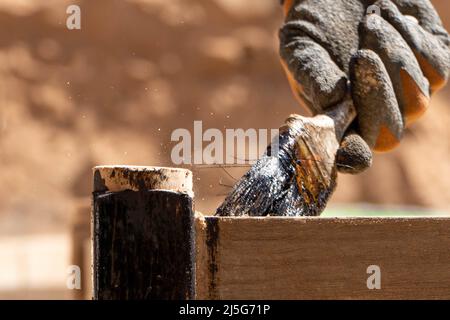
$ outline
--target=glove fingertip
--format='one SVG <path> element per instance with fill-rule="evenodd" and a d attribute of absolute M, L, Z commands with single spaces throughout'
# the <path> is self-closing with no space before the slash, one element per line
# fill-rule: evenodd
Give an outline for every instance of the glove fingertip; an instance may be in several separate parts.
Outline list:
<path fill-rule="evenodd" d="M 403 133 L 404 125 L 402 117 L 395 95 L 393 86 L 387 71 L 383 63 L 377 54 L 370 50 L 360 50 L 353 56 L 351 67 L 352 91 L 353 99 L 358 112 L 358 122 L 361 135 L 371 148 L 379 148 L 386 150 L 394 148 L 401 139 Z"/>
<path fill-rule="evenodd" d="M 371 167 L 372 163 L 372 152 L 367 144 L 359 135 L 355 133 L 351 133 L 344 138 L 338 151 L 336 157 L 336 162 L 337 168 L 340 173 L 351 174 L 358 174 L 366 170 Z"/>

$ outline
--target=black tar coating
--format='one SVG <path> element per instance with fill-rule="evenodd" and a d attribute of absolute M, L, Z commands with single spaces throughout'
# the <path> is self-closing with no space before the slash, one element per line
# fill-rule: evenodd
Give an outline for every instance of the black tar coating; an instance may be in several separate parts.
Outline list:
<path fill-rule="evenodd" d="M 276 216 L 318 216 L 324 209 L 328 200 L 335 188 L 335 176 L 331 179 L 332 185 L 328 188 L 321 189 L 316 201 L 307 203 L 304 195 L 310 191 L 304 188 L 300 191 L 296 179 L 296 174 L 295 164 L 300 164 L 301 160 L 295 158 L 295 147 L 301 139 L 306 143 L 311 143 L 308 138 L 310 135 L 301 124 L 297 123 L 280 131 L 280 135 L 274 139 L 279 140 L 279 150 L 274 155 L 270 146 L 265 155 L 240 179 L 231 192 L 215 213 L 219 216 L 265 216 L 269 215 Z"/>

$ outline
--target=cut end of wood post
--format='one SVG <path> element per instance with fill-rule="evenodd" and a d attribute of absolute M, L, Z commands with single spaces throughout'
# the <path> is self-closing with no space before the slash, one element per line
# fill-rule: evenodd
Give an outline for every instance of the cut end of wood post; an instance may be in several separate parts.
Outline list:
<path fill-rule="evenodd" d="M 166 300 L 176 300 L 193 299 L 195 295 L 195 241 L 192 181 L 192 172 L 186 169 L 154 167 L 126 166 L 100 166 L 94 168 L 94 189 L 92 206 L 93 297 L 99 300 L 114 300 L 118 299 L 137 300 L 147 299 Z"/>
<path fill-rule="evenodd" d="M 134 166 L 115 165 L 111 166 L 98 166 L 93 168 L 94 181 L 93 192 L 116 192 L 128 190 L 134 191 L 155 190 L 164 190 L 185 193 L 193 198 L 193 176 L 191 171 L 187 169 L 177 168 L 158 167 L 146 166 Z"/>

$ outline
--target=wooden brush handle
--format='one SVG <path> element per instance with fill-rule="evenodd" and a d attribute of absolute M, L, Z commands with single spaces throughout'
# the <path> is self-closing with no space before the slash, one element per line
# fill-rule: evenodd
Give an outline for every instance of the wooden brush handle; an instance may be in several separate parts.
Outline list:
<path fill-rule="evenodd" d="M 346 131 L 350 125 L 355 119 L 357 114 L 356 109 L 353 103 L 352 99 L 346 99 L 344 101 L 329 109 L 325 114 L 329 117 L 334 121 L 335 131 L 336 137 L 338 142 L 341 142 L 344 135 Z"/>

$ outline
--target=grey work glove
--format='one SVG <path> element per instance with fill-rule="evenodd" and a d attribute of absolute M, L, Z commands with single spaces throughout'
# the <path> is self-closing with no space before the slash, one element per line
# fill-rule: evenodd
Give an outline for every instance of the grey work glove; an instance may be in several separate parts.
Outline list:
<path fill-rule="evenodd" d="M 429 0 L 282 0 L 286 16 L 285 23 L 280 31 L 280 54 L 295 96 L 314 114 L 318 114 L 342 101 L 350 91 L 358 113 L 357 120 L 344 138 L 337 156 L 338 171 L 349 173 L 359 173 L 371 165 L 372 157 L 371 149 L 377 151 L 387 151 L 399 144 L 405 127 L 421 116 L 428 107 L 431 94 L 445 85 L 448 79 L 450 66 L 449 35 L 443 27 L 439 17 Z"/>

